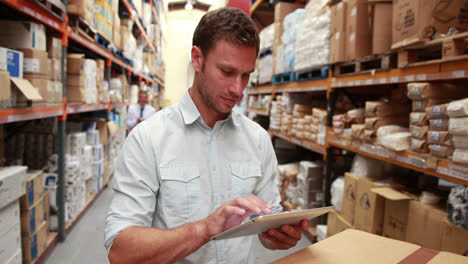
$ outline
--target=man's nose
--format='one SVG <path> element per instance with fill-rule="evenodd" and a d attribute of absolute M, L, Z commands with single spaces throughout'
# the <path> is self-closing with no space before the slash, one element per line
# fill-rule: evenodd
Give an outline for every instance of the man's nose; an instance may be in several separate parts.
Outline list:
<path fill-rule="evenodd" d="M 242 76 L 238 76 L 240 77 L 235 78 L 234 82 L 230 85 L 229 91 L 233 96 L 234 94 L 237 98 L 241 97 L 244 89 L 244 85 L 242 80 Z"/>

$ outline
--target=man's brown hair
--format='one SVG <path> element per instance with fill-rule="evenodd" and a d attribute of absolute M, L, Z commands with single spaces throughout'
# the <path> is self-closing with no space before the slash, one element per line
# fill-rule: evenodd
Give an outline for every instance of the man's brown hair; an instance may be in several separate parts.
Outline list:
<path fill-rule="evenodd" d="M 242 46 L 252 47 L 256 48 L 258 55 L 259 47 L 259 37 L 256 26 L 252 19 L 245 13 L 239 9 L 230 7 L 225 7 L 207 13 L 203 16 L 194 32 L 193 39 L 193 45 L 199 47 L 204 55 L 206 56 L 211 48 L 213 48 L 216 42 L 223 39 L 235 44 Z"/>

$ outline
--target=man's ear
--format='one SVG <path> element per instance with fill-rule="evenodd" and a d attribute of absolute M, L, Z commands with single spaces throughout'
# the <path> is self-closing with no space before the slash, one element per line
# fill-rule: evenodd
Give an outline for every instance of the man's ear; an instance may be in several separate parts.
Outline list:
<path fill-rule="evenodd" d="M 192 46 L 191 52 L 191 56 L 192 64 L 196 72 L 201 72 L 204 58 L 201 49 L 197 46 Z"/>

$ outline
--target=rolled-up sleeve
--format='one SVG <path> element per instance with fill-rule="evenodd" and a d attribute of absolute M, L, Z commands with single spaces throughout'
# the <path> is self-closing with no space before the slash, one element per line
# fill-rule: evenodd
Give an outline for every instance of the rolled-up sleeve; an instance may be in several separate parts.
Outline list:
<path fill-rule="evenodd" d="M 132 226 L 151 226 L 153 214 L 155 209 L 157 193 L 159 188 L 159 181 L 157 175 L 156 160 L 153 152 L 150 133 L 147 132 L 147 127 L 143 125 L 132 130 L 125 143 L 116 161 L 113 182 L 113 188 L 115 192 L 107 217 L 105 227 L 105 246 L 108 252 L 109 252 L 115 238 L 125 229 Z"/>
<path fill-rule="evenodd" d="M 281 200 L 279 192 L 276 185 L 274 181 L 276 177 L 277 171 L 277 160 L 271 140 L 267 132 L 262 130 L 260 143 L 260 150 L 263 154 L 262 161 L 262 178 L 255 190 L 254 194 L 268 203 L 272 206 L 272 213 L 278 213 L 283 211 L 281 204 L 280 205 Z"/>

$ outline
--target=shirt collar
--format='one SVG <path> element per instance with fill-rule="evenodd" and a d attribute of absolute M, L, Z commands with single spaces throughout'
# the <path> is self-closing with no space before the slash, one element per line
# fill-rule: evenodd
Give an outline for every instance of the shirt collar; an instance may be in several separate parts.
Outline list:
<path fill-rule="evenodd" d="M 201 117 L 201 116 L 199 112 L 188 91 L 186 91 L 179 104 L 179 108 L 181 112 L 184 122 L 187 125 L 194 123 L 197 119 Z M 235 126 L 239 126 L 239 121 L 238 119 L 240 114 L 234 111 L 231 111 L 226 120 L 231 120 L 232 122 Z"/>

